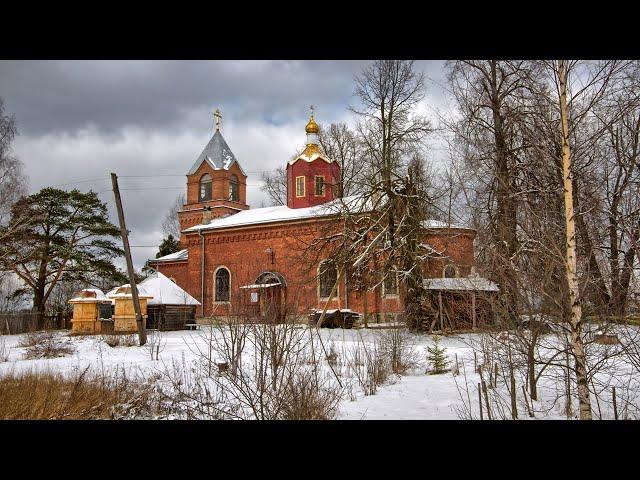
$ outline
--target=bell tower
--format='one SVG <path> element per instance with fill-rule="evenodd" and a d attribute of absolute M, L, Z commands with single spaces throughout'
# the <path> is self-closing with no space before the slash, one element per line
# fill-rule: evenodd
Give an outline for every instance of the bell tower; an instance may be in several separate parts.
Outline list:
<path fill-rule="evenodd" d="M 339 196 L 340 167 L 338 163 L 328 158 L 322 151 L 319 145 L 318 133 L 320 129 L 314 119 L 313 106 L 311 106 L 310 118 L 305 128 L 307 139 L 305 149 L 295 158 L 288 162 L 286 170 L 287 184 L 287 207 L 292 208 L 303 208 L 322 204 L 330 201 Z"/>
<path fill-rule="evenodd" d="M 212 137 L 196 160 L 187 174 L 187 198 L 182 210 L 178 214 L 182 230 L 201 223 L 206 223 L 215 218 L 231 215 L 249 208 L 246 202 L 246 182 L 247 176 L 222 135 L 220 128 L 222 114 L 217 108 L 213 114 L 215 121 L 215 129 Z"/>

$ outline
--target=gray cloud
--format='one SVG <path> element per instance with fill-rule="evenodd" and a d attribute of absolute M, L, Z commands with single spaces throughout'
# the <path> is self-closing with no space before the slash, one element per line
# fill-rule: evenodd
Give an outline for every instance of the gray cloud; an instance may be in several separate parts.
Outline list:
<path fill-rule="evenodd" d="M 353 78 L 367 62 L 357 61 L 1 61 L 0 66 L 0 96 L 4 97 L 6 110 L 15 115 L 20 133 L 15 142 L 15 153 L 25 164 L 32 192 L 48 185 L 60 185 L 92 179 L 97 180 L 60 186 L 102 192 L 100 197 L 109 202 L 111 219 L 116 222 L 108 173 L 113 171 L 119 174 L 128 227 L 132 232 L 132 245 L 158 245 L 162 237 L 160 223 L 166 211 L 180 192 L 187 189 L 184 175 L 211 136 L 213 123 L 211 110 L 218 107 L 223 111 L 223 134 L 248 175 L 248 201 L 255 208 L 264 200 L 258 186 L 261 172 L 282 165 L 304 142 L 304 130 L 310 102 L 316 106 L 316 118 L 323 123 L 351 120 L 346 106 L 353 104 Z M 437 84 L 442 81 L 442 62 L 420 62 L 419 67 L 437 83 L 429 82 L 425 106 L 432 108 L 444 108 L 444 94 Z M 134 263 L 140 268 L 157 248 L 134 248 Z M 179 175 L 174 177 L 125 178 L 130 175 Z"/>

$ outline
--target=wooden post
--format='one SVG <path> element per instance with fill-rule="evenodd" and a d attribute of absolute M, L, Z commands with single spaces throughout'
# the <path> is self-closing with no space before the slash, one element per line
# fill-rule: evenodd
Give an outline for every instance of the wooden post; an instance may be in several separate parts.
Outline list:
<path fill-rule="evenodd" d="M 513 368 L 510 368 L 510 383 L 511 397 L 511 401 L 512 419 L 518 419 L 517 403 L 516 388 L 516 383 Z"/>
<path fill-rule="evenodd" d="M 439 309 L 440 329 L 442 331 L 444 331 L 443 326 L 443 322 L 442 295 L 440 290 L 438 293 Z"/>
<path fill-rule="evenodd" d="M 139 339 L 140 346 L 145 345 L 147 341 L 145 325 L 143 321 L 137 287 L 135 282 L 134 271 L 131 255 L 130 248 L 121 199 L 117 179 L 117 175 L 111 172 L 111 177 L 118 215 L 125 254 L 125 256 L 130 284 L 136 316 L 136 321 L 138 329 Z"/>
<path fill-rule="evenodd" d="M 487 409 L 487 415 L 489 420 L 492 420 L 492 416 L 491 414 L 489 402 L 488 393 L 486 386 L 486 382 L 482 381 L 482 388 L 484 393 L 485 401 Z"/>
<path fill-rule="evenodd" d="M 619 419 L 618 414 L 616 398 L 616 391 L 615 387 L 616 386 L 612 387 L 612 398 L 613 402 L 614 416 L 615 420 L 617 420 Z"/>
<path fill-rule="evenodd" d="M 477 325 L 476 324 L 476 294 L 474 290 L 472 293 L 472 330 L 476 330 Z"/>

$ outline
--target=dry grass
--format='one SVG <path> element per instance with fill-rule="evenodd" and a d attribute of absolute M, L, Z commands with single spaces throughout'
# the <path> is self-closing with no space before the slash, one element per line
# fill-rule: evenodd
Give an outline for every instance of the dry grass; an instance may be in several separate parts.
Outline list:
<path fill-rule="evenodd" d="M 0 378 L 0 419 L 47 419 L 51 420 L 70 419 L 108 419 L 153 418 L 158 412 L 159 408 L 152 381 L 142 384 L 130 380 L 124 375 L 107 376 L 101 377 L 86 370 L 70 378 L 65 378 L 60 373 L 40 372 L 27 372 L 19 374 L 11 373 Z"/>
<path fill-rule="evenodd" d="M 44 331 L 25 334 L 17 346 L 25 348 L 24 359 L 49 358 L 54 358 L 66 356 L 73 353 L 75 349 L 68 338 L 64 338 L 58 334 L 52 331 Z"/>

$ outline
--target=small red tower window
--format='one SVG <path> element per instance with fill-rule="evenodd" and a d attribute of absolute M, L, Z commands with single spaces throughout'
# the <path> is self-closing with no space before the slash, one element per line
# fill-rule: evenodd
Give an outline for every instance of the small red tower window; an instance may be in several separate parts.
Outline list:
<path fill-rule="evenodd" d="M 208 174 L 204 174 L 200 180 L 200 196 L 199 200 L 200 202 L 212 200 L 212 177 Z"/>
<path fill-rule="evenodd" d="M 324 197 L 325 193 L 325 187 L 324 176 L 315 176 L 315 196 L 318 197 Z"/>
<path fill-rule="evenodd" d="M 296 179 L 296 197 L 304 197 L 305 195 L 305 176 L 297 176 Z"/>

